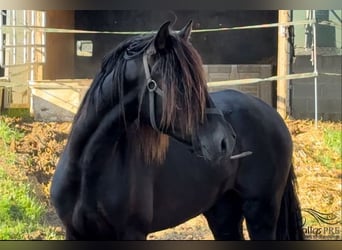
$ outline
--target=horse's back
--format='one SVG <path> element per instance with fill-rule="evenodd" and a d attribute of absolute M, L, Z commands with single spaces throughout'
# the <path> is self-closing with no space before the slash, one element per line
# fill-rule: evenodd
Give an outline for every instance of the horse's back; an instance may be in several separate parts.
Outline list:
<path fill-rule="evenodd" d="M 264 133 L 273 132 L 275 137 L 279 133 L 285 140 L 290 139 L 290 134 L 284 121 L 274 108 L 259 98 L 233 89 L 227 89 L 227 90 L 210 93 L 216 106 L 222 110 L 227 120 L 232 123 L 234 129 L 240 130 L 242 127 L 253 132 L 257 129 Z"/>
<path fill-rule="evenodd" d="M 291 136 L 284 121 L 280 116 L 275 109 L 258 98 L 235 90 L 218 91 L 210 94 L 218 108 L 222 110 L 226 118 L 232 125 L 237 135 L 237 143 L 236 148 L 237 152 L 251 151 L 252 155 L 246 157 L 239 160 L 240 164 L 239 171 L 237 178 L 237 186 L 244 190 L 244 194 L 252 196 L 263 193 L 276 192 L 276 187 L 281 187 L 285 185 L 286 177 L 290 169 L 292 158 L 292 141 Z M 284 182 L 284 185 L 279 185 L 279 182 Z"/>

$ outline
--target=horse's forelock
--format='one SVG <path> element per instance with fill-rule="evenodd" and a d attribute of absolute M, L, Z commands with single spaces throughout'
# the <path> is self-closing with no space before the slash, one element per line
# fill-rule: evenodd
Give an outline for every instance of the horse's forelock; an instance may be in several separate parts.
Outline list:
<path fill-rule="evenodd" d="M 172 128 L 176 122 L 179 123 L 179 127 L 184 136 L 192 133 L 196 125 L 203 120 L 206 101 L 207 87 L 201 58 L 197 51 L 193 48 L 191 44 L 178 38 L 177 36 L 172 36 L 172 44 L 168 51 L 161 52 L 156 55 L 157 63 L 153 66 L 153 70 L 159 72 L 162 78 L 158 83 L 166 95 L 163 99 L 163 111 L 161 121 L 161 129 Z M 135 130 L 136 135 L 129 137 L 134 141 L 130 142 L 135 145 L 135 154 L 140 155 L 145 162 L 150 163 L 160 163 L 164 160 L 167 150 L 169 142 L 169 137 L 156 131 L 149 126 L 145 126 L 141 124 Z M 183 109 L 179 113 L 178 109 Z M 143 98 L 143 94 L 140 98 Z"/>
<path fill-rule="evenodd" d="M 162 88 L 166 89 L 166 97 L 164 100 L 163 114 L 161 123 L 163 127 L 172 127 L 175 121 L 179 122 L 184 134 L 191 134 L 195 126 L 203 120 L 206 100 L 207 87 L 201 58 L 197 51 L 189 43 L 175 37 L 173 40 L 173 45 L 169 53 L 160 57 L 160 68 L 159 70 L 162 74 L 163 79 L 162 82 Z M 177 112 L 178 107 L 182 109 L 182 112 Z M 182 117 L 176 117 L 176 114 Z"/>

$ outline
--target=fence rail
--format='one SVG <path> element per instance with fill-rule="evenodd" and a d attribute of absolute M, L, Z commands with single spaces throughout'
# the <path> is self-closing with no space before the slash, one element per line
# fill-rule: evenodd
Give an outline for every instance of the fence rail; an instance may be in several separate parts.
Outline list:
<path fill-rule="evenodd" d="M 67 29 L 43 27 L 39 26 L 13 25 L 0 25 L 0 34 L 13 34 L 13 31 L 18 32 L 30 32 L 53 33 L 63 33 L 86 34 L 97 34 L 120 35 L 127 35 L 150 34 L 157 31 L 99 31 L 89 30 Z M 221 87 L 235 85 L 258 83 L 268 81 L 275 81 L 283 79 L 288 80 L 292 80 L 308 78 L 314 78 L 316 84 L 318 75 L 335 76 L 341 76 L 341 74 L 327 72 L 323 73 L 323 72 L 318 73 L 316 67 L 316 60 L 313 61 L 314 72 L 310 72 L 297 74 L 277 75 L 265 78 L 253 78 L 233 80 L 214 81 L 208 82 L 208 87 Z M 300 25 L 312 25 L 313 29 L 317 25 L 324 25 L 333 26 L 341 30 L 342 24 L 341 22 L 327 21 L 318 21 L 313 14 L 312 19 L 287 22 L 263 24 L 231 27 L 224 27 L 209 29 L 193 29 L 191 33 L 222 32 L 236 30 L 259 29 L 281 27 L 286 27 Z M 0 82 L 0 86 L 9 86 L 8 82 Z M 317 115 L 317 98 L 315 98 L 315 103 L 316 117 Z M 312 46 L 312 50 L 316 52 L 316 45 L 315 42 Z M 0 54 L 5 46 L 1 46 Z M 18 83 L 16 86 L 20 85 L 22 86 L 27 85 Z M 11 84 L 10 87 L 14 87 Z"/>

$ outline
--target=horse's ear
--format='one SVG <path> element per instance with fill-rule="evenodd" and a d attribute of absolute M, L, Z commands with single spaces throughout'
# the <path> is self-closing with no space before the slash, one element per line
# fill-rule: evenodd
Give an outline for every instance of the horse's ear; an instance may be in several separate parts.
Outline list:
<path fill-rule="evenodd" d="M 193 21 L 191 19 L 179 32 L 178 34 L 183 40 L 188 41 L 190 38 L 190 33 L 191 35 Z"/>
<path fill-rule="evenodd" d="M 158 50 L 162 50 L 166 48 L 167 46 L 168 41 L 170 37 L 170 33 L 169 26 L 171 22 L 169 21 L 167 21 L 160 27 L 157 33 L 154 42 L 155 48 L 158 52 Z"/>

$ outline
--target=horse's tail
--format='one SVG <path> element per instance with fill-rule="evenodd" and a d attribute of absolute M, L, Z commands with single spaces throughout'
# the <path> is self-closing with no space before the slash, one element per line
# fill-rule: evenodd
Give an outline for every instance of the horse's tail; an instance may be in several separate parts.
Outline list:
<path fill-rule="evenodd" d="M 296 177 L 294 171 L 293 165 L 291 165 L 290 171 L 287 182 L 282 199 L 281 208 L 278 221 L 277 228 L 276 236 L 277 240 L 304 240 L 305 236 L 304 232 L 302 228 L 303 224 L 302 219 L 300 204 L 297 196 L 296 189 Z"/>

